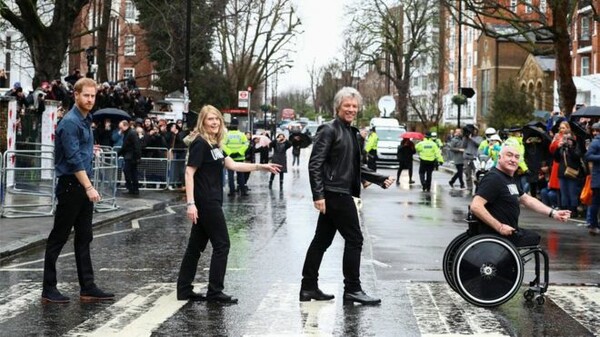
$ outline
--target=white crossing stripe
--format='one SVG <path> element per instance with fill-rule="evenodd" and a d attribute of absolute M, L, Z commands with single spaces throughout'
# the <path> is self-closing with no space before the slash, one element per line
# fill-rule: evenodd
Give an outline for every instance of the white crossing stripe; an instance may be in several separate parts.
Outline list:
<path fill-rule="evenodd" d="M 150 336 L 154 330 L 186 304 L 188 301 L 178 301 L 176 297 L 176 285 L 173 283 L 153 283 L 139 289 L 134 293 L 129 294 L 102 312 L 97 314 L 92 318 L 84 322 L 70 331 L 64 336 Z"/>
<path fill-rule="evenodd" d="M 12 286 L 0 293 L 0 324 L 26 311 L 34 300 L 41 300 L 41 282 L 28 282 L 24 283 L 20 283 Z"/>
<path fill-rule="evenodd" d="M 488 337 L 497 336 L 508 336 L 500 322 L 490 310 L 474 306 L 467 303 L 447 285 L 442 283 L 414 283 L 408 285 L 408 292 L 414 315 L 421 333 L 423 337 L 452 336 L 484 336 Z"/>
<path fill-rule="evenodd" d="M 557 305 L 562 309 L 570 316 L 576 320 L 596 336 L 600 336 L 600 288 L 596 287 L 560 287 L 550 286 L 548 289 L 548 297 Z"/>
<path fill-rule="evenodd" d="M 299 288 L 298 283 L 283 283 L 277 282 L 271 288 L 266 297 L 262 300 L 257 309 L 250 319 L 246 327 L 244 337 L 250 337 L 259 336 L 263 337 L 270 336 L 332 336 L 335 327 L 336 309 L 335 301 L 298 302 Z M 321 284 L 320 288 L 326 293 L 338 293 L 337 284 Z"/>

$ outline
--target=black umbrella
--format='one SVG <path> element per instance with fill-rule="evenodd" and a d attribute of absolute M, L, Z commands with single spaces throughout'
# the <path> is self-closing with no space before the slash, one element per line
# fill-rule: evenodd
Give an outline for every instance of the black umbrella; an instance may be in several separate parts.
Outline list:
<path fill-rule="evenodd" d="M 522 131 L 523 133 L 523 141 L 526 142 L 530 138 L 539 137 L 540 141 L 545 143 L 550 144 L 552 140 L 550 136 L 546 131 L 544 123 L 542 123 L 537 121 L 533 121 L 528 123 L 524 126 Z"/>
<path fill-rule="evenodd" d="M 571 116 L 574 117 L 600 117 L 600 106 L 586 106 L 581 108 L 574 112 Z"/>
<path fill-rule="evenodd" d="M 297 133 L 291 133 L 290 136 L 290 140 L 293 146 L 300 146 L 301 148 L 305 148 L 309 146 L 312 142 L 311 138 L 306 134 L 304 133 L 295 132 Z"/>
<path fill-rule="evenodd" d="M 132 118 L 128 113 L 122 110 L 115 108 L 105 108 L 96 111 L 92 113 L 92 118 L 95 120 L 99 120 L 110 119 L 114 121 L 129 120 Z"/>

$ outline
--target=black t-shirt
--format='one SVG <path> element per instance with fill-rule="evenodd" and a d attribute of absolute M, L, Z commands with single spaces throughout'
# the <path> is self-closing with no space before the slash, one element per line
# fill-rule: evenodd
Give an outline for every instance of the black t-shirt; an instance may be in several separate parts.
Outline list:
<path fill-rule="evenodd" d="M 492 168 L 489 173 L 483 177 L 477 189 L 476 194 L 488 201 L 485 206 L 492 216 L 502 223 L 518 229 L 518 222 L 520 211 L 520 207 L 519 198 L 523 193 L 518 186 L 514 178 L 504 173 L 496 168 Z M 479 228 L 491 229 L 489 226 L 484 224 Z"/>
<path fill-rule="evenodd" d="M 200 207 L 204 204 L 217 201 L 222 205 L 223 197 L 223 179 L 224 155 L 221 149 L 214 145 L 209 144 L 203 137 L 197 137 L 190 146 L 189 151 L 189 156 L 187 166 L 197 167 L 197 169 L 194 175 L 194 199 Z"/>

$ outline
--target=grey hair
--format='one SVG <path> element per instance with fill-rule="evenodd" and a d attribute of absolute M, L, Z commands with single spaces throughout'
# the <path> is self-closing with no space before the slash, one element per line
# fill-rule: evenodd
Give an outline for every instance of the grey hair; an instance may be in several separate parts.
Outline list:
<path fill-rule="evenodd" d="M 342 103 L 343 99 L 353 98 L 357 100 L 358 106 L 358 110 L 362 110 L 362 102 L 363 100 L 361 95 L 355 88 L 349 87 L 343 87 L 335 94 L 333 103 L 334 113 L 337 114 L 338 110 Z"/>

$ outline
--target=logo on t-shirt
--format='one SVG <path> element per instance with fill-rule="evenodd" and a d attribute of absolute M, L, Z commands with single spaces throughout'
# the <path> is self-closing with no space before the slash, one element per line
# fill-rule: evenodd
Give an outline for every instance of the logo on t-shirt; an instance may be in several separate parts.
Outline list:
<path fill-rule="evenodd" d="M 214 160 L 219 160 L 224 158 L 223 152 L 222 152 L 220 148 L 214 148 L 212 149 L 211 150 L 211 154 Z"/>
<path fill-rule="evenodd" d="M 517 195 L 519 194 L 517 186 L 514 184 L 508 184 L 507 186 L 509 191 L 511 195 Z"/>

